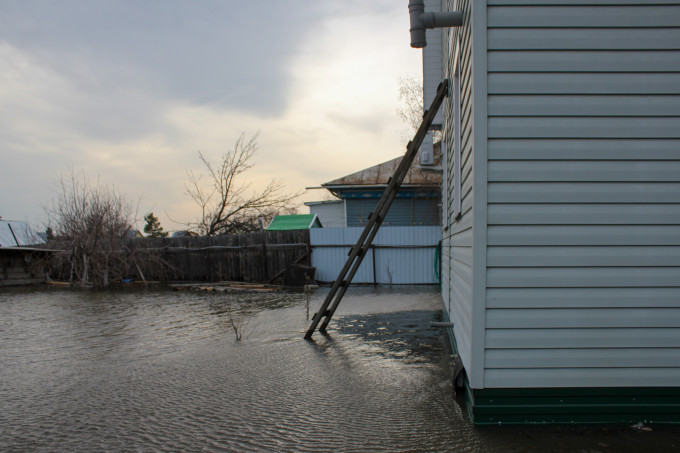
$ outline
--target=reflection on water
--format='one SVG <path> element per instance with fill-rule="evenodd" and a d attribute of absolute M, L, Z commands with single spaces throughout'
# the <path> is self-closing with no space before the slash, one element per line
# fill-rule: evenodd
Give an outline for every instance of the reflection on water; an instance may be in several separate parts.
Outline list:
<path fill-rule="evenodd" d="M 326 336 L 316 335 L 311 343 L 302 339 L 308 325 L 304 293 L 262 294 L 149 291 L 108 292 L 48 290 L 0 290 L 0 451 L 319 451 L 616 451 L 673 447 L 677 431 L 656 427 L 654 432 L 637 432 L 626 427 L 594 428 L 571 427 L 473 428 L 467 419 L 464 404 L 451 394 L 449 357 L 441 331 L 428 329 L 430 321 L 439 319 L 440 300 L 435 288 L 353 288 L 348 292 Z M 311 297 L 311 310 L 318 308 L 327 290 L 322 289 Z M 243 341 L 235 342 L 234 324 L 243 335 Z"/>

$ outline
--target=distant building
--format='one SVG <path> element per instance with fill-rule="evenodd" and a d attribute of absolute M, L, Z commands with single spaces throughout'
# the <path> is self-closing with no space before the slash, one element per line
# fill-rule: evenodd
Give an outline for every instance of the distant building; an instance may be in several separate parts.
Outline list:
<path fill-rule="evenodd" d="M 357 284 L 437 284 L 437 246 L 440 235 L 441 185 L 440 144 L 435 144 L 433 160 L 410 168 L 399 191 L 386 216 L 370 250 L 352 281 Z M 348 252 L 362 234 L 370 214 L 375 208 L 402 158 L 399 157 L 322 184 L 319 188 L 326 189 L 339 199 L 335 200 L 304 203 L 310 208 L 310 213 L 318 215 L 325 228 L 310 231 L 310 241 L 312 248 L 312 264 L 316 269 L 316 280 L 323 282 L 331 282 L 337 277 L 347 259 Z"/>
<path fill-rule="evenodd" d="M 325 228 L 342 228 L 346 227 L 345 204 L 345 200 L 328 200 L 324 201 L 307 202 L 303 203 L 309 208 L 311 214 L 316 214 Z"/>
<path fill-rule="evenodd" d="M 194 232 L 186 230 L 182 230 L 184 231 L 177 231 L 172 233 L 171 237 L 173 238 L 190 237 L 194 237 L 198 236 L 198 234 Z"/>
<path fill-rule="evenodd" d="M 125 239 L 135 239 L 142 238 L 144 237 L 142 233 L 139 230 L 131 229 L 125 233 L 124 238 Z"/>
<path fill-rule="evenodd" d="M 46 243 L 26 222 L 20 221 L 0 220 L 0 286 L 24 285 L 42 283 L 47 279 L 44 269 L 47 255 L 53 251 L 36 248 L 34 246 Z"/>
<path fill-rule="evenodd" d="M 329 190 L 338 200 L 305 203 L 313 214 L 317 214 L 326 228 L 331 227 L 360 227 L 366 225 L 369 214 L 374 210 L 390 179 L 403 158 L 399 157 L 322 184 L 320 188 Z M 441 224 L 441 187 L 440 147 L 437 143 L 434 148 L 434 161 L 432 166 L 412 166 L 409 171 L 384 221 L 382 226 L 433 226 Z"/>
<path fill-rule="evenodd" d="M 0 219 L 0 247 L 18 247 L 44 244 L 46 241 L 37 233 L 24 221 L 20 221 L 4 220 Z"/>

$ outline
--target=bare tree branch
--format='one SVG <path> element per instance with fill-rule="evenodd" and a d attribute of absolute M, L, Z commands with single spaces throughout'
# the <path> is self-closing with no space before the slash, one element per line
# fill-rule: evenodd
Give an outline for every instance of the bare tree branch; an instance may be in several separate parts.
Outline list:
<path fill-rule="evenodd" d="M 97 286 L 108 286 L 114 280 L 120 281 L 129 273 L 132 265 L 135 261 L 134 248 L 123 246 L 121 241 L 132 227 L 136 216 L 136 207 L 114 187 L 104 186 L 98 179 L 94 182 L 89 181 L 82 172 L 76 173 L 72 168 L 68 174 L 62 174 L 59 180 L 57 198 L 49 207 L 44 207 L 59 242 L 68 253 L 62 255 L 70 269 L 68 279 L 75 284 L 91 284 Z"/>
<path fill-rule="evenodd" d="M 424 101 L 423 84 L 422 79 L 412 77 L 403 77 L 399 79 L 399 94 L 398 98 L 401 105 L 397 110 L 397 116 L 410 127 L 407 133 L 403 138 L 405 144 L 408 142 L 419 128 L 423 120 L 424 110 Z M 441 131 L 434 131 L 434 141 L 435 143 L 441 140 Z"/>
<path fill-rule="evenodd" d="M 186 192 L 199 207 L 200 213 L 198 220 L 188 225 L 206 236 L 254 231 L 258 230 L 257 217 L 263 217 L 269 221 L 278 211 L 291 209 L 293 201 L 303 192 L 287 193 L 283 181 L 274 178 L 262 191 L 250 191 L 251 184 L 243 179 L 243 174 L 254 167 L 253 159 L 258 149 L 257 143 L 259 131 L 248 139 L 243 132 L 236 141 L 233 149 L 223 154 L 219 163 L 214 165 L 199 151 L 199 158 L 207 170 L 207 174 L 197 175 L 191 171 L 187 172 L 189 180 L 185 185 Z"/>

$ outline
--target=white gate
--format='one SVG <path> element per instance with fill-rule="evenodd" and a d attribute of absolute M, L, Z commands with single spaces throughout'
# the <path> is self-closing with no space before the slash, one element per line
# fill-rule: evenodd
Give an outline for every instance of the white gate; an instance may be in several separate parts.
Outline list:
<path fill-rule="evenodd" d="M 417 227 L 405 226 L 403 227 L 382 227 L 378 232 L 370 249 L 351 283 L 390 285 L 388 284 L 439 284 L 437 277 L 439 262 L 437 254 L 437 246 L 441 238 L 441 226 L 429 226 Z M 353 228 L 317 228 L 309 230 L 312 250 L 312 264 L 316 269 L 316 280 L 320 282 L 331 282 L 336 279 L 347 259 L 350 249 L 358 240 L 364 229 L 362 226 Z"/>

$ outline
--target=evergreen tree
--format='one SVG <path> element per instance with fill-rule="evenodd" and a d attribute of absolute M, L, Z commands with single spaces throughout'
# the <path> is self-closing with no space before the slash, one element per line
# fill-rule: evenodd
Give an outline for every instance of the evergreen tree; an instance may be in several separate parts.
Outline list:
<path fill-rule="evenodd" d="M 158 238 L 167 237 L 168 232 L 164 232 L 157 217 L 154 216 L 152 211 L 143 218 L 147 222 L 144 227 L 143 231 L 151 237 L 154 238 Z"/>

